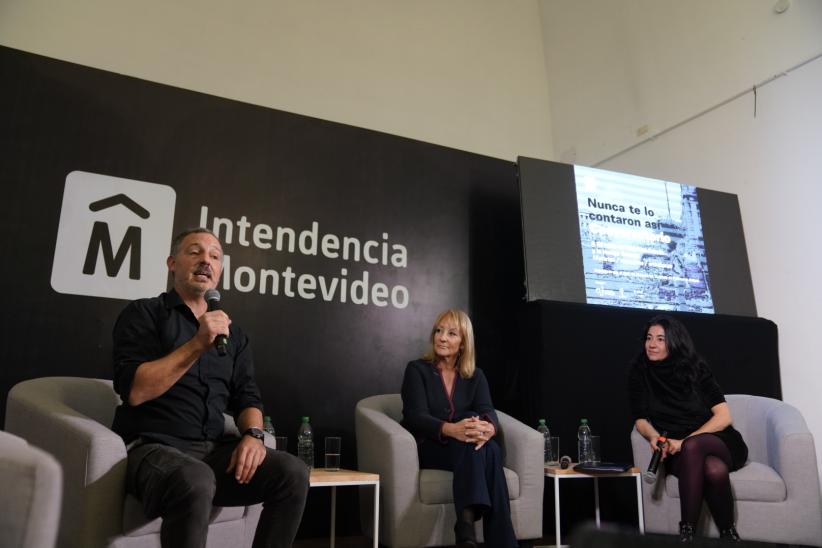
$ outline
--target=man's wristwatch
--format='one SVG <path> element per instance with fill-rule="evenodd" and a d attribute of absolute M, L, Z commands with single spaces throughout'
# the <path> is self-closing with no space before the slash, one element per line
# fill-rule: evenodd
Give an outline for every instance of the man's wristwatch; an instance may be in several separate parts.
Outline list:
<path fill-rule="evenodd" d="M 262 441 L 264 440 L 264 434 L 263 430 L 255 427 L 251 427 L 246 430 L 243 434 L 244 436 L 247 435 Z"/>

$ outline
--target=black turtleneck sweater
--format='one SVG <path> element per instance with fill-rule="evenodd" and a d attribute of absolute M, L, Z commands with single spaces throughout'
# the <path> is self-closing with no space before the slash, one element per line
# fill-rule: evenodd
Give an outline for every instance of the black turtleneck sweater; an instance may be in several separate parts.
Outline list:
<path fill-rule="evenodd" d="M 710 369 L 704 364 L 700 365 L 693 384 L 677 375 L 673 364 L 669 359 L 658 362 L 643 360 L 633 365 L 629 376 L 629 388 L 632 417 L 634 420 L 642 418 L 649 420 L 656 430 L 660 432 L 667 431 L 669 437 L 675 439 L 683 439 L 706 423 L 712 416 L 711 408 L 726 401 L 724 396 Z M 714 433 L 727 444 L 733 459 L 733 470 L 743 466 L 747 458 L 747 447 L 738 431 L 729 425 L 724 431 Z"/>

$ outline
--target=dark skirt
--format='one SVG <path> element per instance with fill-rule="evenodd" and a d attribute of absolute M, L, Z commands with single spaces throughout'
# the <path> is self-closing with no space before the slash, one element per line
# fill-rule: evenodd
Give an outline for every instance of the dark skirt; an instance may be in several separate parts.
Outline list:
<path fill-rule="evenodd" d="M 731 471 L 737 470 L 744 466 L 747 461 L 748 455 L 748 448 L 739 431 L 732 426 L 728 426 L 725 430 L 714 433 L 717 436 L 724 442 L 730 451 L 733 463 Z"/>
<path fill-rule="evenodd" d="M 727 447 L 731 455 L 732 465 L 729 471 L 735 471 L 744 466 L 747 461 L 748 453 L 748 448 L 739 431 L 732 426 L 729 426 L 722 431 L 711 433 L 721 439 Z M 688 434 L 681 434 L 676 432 L 668 436 L 673 439 L 683 439 Z M 669 459 L 674 459 L 679 455 L 673 455 Z M 669 461 L 669 467 L 673 464 L 673 460 Z"/>

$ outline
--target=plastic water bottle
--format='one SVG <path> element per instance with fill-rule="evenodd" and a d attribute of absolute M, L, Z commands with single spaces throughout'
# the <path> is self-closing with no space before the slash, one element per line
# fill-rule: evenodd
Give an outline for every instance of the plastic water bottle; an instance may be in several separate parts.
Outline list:
<path fill-rule="evenodd" d="M 263 431 L 269 434 L 273 437 L 275 436 L 275 430 L 271 420 L 271 416 L 265 416 L 264 418 Z"/>
<path fill-rule="evenodd" d="M 578 430 L 578 453 L 579 451 L 578 459 L 580 463 L 591 463 L 593 460 L 591 431 L 586 418 L 582 418 Z"/>
<path fill-rule="evenodd" d="M 301 424 L 299 428 L 297 437 L 298 443 L 298 457 L 310 468 L 314 468 L 314 449 L 312 428 L 309 422 L 309 416 L 303 416 Z"/>
<path fill-rule="evenodd" d="M 539 424 L 537 430 L 543 435 L 544 439 L 544 464 L 547 465 L 552 461 L 552 456 L 551 437 L 550 432 L 545 419 L 539 419 Z"/>

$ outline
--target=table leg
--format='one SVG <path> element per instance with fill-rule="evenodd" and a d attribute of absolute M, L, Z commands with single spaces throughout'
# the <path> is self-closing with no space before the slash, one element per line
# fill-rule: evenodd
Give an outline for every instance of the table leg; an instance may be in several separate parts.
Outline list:
<path fill-rule="evenodd" d="M 380 485 L 378 481 L 374 486 L 374 512 L 373 541 L 373 548 L 378 548 L 379 534 L 379 497 Z"/>
<path fill-rule="evenodd" d="M 600 506 L 599 497 L 598 478 L 594 477 L 594 486 L 595 508 L 595 518 L 596 526 L 599 530 L 600 526 Z"/>
<path fill-rule="evenodd" d="M 638 513 L 639 531 L 642 535 L 645 533 L 644 514 L 644 509 L 642 492 L 641 477 L 638 473 L 635 478 L 636 480 L 636 489 L 637 495 Z"/>
<path fill-rule="evenodd" d="M 554 475 L 554 488 L 555 510 L 555 534 L 556 548 L 560 548 L 561 544 L 560 519 L 560 506 L 559 483 L 559 477 Z"/>
<path fill-rule="evenodd" d="M 331 512 L 330 535 L 330 548 L 335 548 L 335 534 L 336 512 L 336 486 L 331 486 Z"/>

